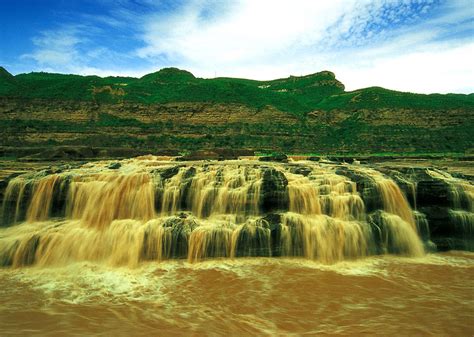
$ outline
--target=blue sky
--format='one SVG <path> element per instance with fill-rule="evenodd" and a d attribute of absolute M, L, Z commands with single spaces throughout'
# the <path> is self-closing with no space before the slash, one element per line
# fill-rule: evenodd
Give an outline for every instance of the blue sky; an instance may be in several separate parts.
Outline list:
<path fill-rule="evenodd" d="M 141 76 L 164 67 L 173 66 L 189 70 L 199 77 L 227 76 L 266 79 L 308 74 L 323 70 L 333 70 L 348 90 L 370 86 L 381 86 L 392 89 L 425 93 L 438 92 L 474 92 L 474 0 L 468 0 L 274 0 L 48 0 L 0 0 L 0 64 L 14 74 L 37 71 L 83 74 Z"/>

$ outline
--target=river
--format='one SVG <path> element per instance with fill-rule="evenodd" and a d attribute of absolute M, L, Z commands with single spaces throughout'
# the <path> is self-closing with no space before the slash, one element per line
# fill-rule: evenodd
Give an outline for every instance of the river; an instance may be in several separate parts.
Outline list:
<path fill-rule="evenodd" d="M 11 177 L 3 185 L 0 222 L 0 336 L 317 336 L 326 335 L 353 336 L 474 336 L 474 187 L 471 176 L 432 167 L 380 166 L 326 162 L 263 163 L 257 160 L 178 162 L 150 156 L 113 162 L 108 161 L 52 167 Z"/>
<path fill-rule="evenodd" d="M 188 335 L 199 336 L 246 336 L 250 335 L 277 336 L 319 335 L 440 336 L 472 336 L 474 311 L 474 253 L 462 252 L 434 253 L 418 258 L 379 256 L 327 265 L 299 258 L 243 258 L 232 260 L 212 260 L 193 264 L 183 261 L 146 262 L 134 268 L 112 267 L 86 262 L 71 264 L 63 267 L 4 269 L 0 270 L 0 330 L 3 336 L 66 336 L 143 336 L 147 335 L 176 336 Z"/>

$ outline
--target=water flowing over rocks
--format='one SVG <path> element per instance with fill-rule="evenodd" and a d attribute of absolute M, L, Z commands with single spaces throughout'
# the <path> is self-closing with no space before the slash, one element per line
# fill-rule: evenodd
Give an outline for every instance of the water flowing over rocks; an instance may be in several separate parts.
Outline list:
<path fill-rule="evenodd" d="M 191 262 L 214 258 L 298 256 L 329 263 L 377 254 L 422 255 L 427 251 L 454 249 L 474 250 L 474 187 L 471 181 L 434 168 L 377 168 L 358 163 L 353 164 L 306 161 L 284 163 L 249 160 L 176 162 L 151 155 L 119 161 L 105 161 L 32 172 L 4 179 L 1 186 L 0 261 L 1 266 L 50 265 L 65 264 L 72 261 L 98 261 L 113 265 L 135 265 L 146 260 L 186 259 Z"/>

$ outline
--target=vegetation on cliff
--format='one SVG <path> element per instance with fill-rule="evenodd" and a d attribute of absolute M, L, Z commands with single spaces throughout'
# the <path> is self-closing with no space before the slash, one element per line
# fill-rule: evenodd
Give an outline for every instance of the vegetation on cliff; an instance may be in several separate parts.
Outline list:
<path fill-rule="evenodd" d="M 471 132 L 474 126 L 474 94 L 433 94 L 429 95 L 400 92 L 374 87 L 347 92 L 332 72 L 326 71 L 304 76 L 265 81 L 231 78 L 201 79 L 186 71 L 173 68 L 166 68 L 139 78 L 86 76 L 42 73 L 12 75 L 0 66 L 0 118 L 3 128 L 1 145 L 17 147 L 32 146 L 73 145 L 190 150 L 216 148 L 244 148 L 267 151 L 326 153 L 428 153 L 439 152 L 470 153 L 474 151 L 474 141 Z"/>
<path fill-rule="evenodd" d="M 173 68 L 165 68 L 140 78 L 122 77 L 107 77 L 70 75 L 35 72 L 13 76 L 0 66 L 0 96 L 30 99 L 43 99 L 91 101 L 102 103 L 122 102 L 124 101 L 149 104 L 158 103 L 185 102 L 239 103 L 256 109 L 269 105 L 283 111 L 295 114 L 300 116 L 315 109 L 330 110 L 334 109 L 415 108 L 437 109 L 444 108 L 472 108 L 474 104 L 474 95 L 450 94 L 446 95 L 434 94 L 429 95 L 400 92 L 374 87 L 347 92 L 344 91 L 344 85 L 336 79 L 334 73 L 326 71 L 300 77 L 292 76 L 288 78 L 269 81 L 261 81 L 232 78 L 221 78 L 207 79 L 197 78 L 189 72 Z"/>
<path fill-rule="evenodd" d="M 13 81 L 7 76 L 0 78 L 0 92 L 2 96 L 29 99 L 46 99 L 92 101 L 100 103 L 131 102 L 148 104 L 159 103 L 184 102 L 238 103 L 255 108 L 260 108 L 269 105 L 283 111 L 299 115 L 309 111 L 325 97 L 343 92 L 344 86 L 336 80 L 334 74 L 326 71 L 302 77 L 293 77 L 271 81 L 258 81 L 242 79 L 224 78 L 206 79 L 196 78 L 189 72 L 173 68 L 166 68 L 157 72 L 146 75 L 141 78 L 87 76 L 41 73 L 20 74 L 14 77 L 10 75 Z"/>

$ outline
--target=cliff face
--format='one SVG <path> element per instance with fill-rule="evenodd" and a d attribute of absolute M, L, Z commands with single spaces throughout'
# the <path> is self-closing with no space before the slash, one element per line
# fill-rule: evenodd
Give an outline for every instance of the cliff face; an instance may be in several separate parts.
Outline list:
<path fill-rule="evenodd" d="M 473 147 L 471 131 L 473 127 L 472 113 L 467 110 L 432 111 L 411 109 L 344 111 L 314 111 L 302 119 L 269 106 L 258 109 L 239 104 L 193 103 L 144 104 L 132 103 L 100 104 L 90 102 L 2 99 L 0 103 L 1 145 L 5 147 L 46 147 L 64 145 L 81 145 L 105 147 L 126 147 L 155 150 L 160 149 L 189 150 L 227 147 L 274 151 L 299 152 L 339 152 L 354 153 L 387 152 L 471 152 Z"/>
<path fill-rule="evenodd" d="M 187 72 L 175 69 L 165 69 L 139 79 L 86 77 L 67 75 L 36 73 L 13 76 L 4 71 L 0 77 L 0 122 L 2 126 L 0 146 L 12 148 L 76 145 L 161 150 L 188 150 L 222 148 L 243 148 L 263 151 L 367 153 L 392 152 L 444 152 L 471 153 L 474 147 L 471 131 L 474 126 L 474 95 L 423 95 L 395 92 L 379 88 L 369 88 L 351 92 L 343 92 L 344 87 L 330 71 L 311 75 L 263 82 L 240 79 L 199 79 Z"/>

